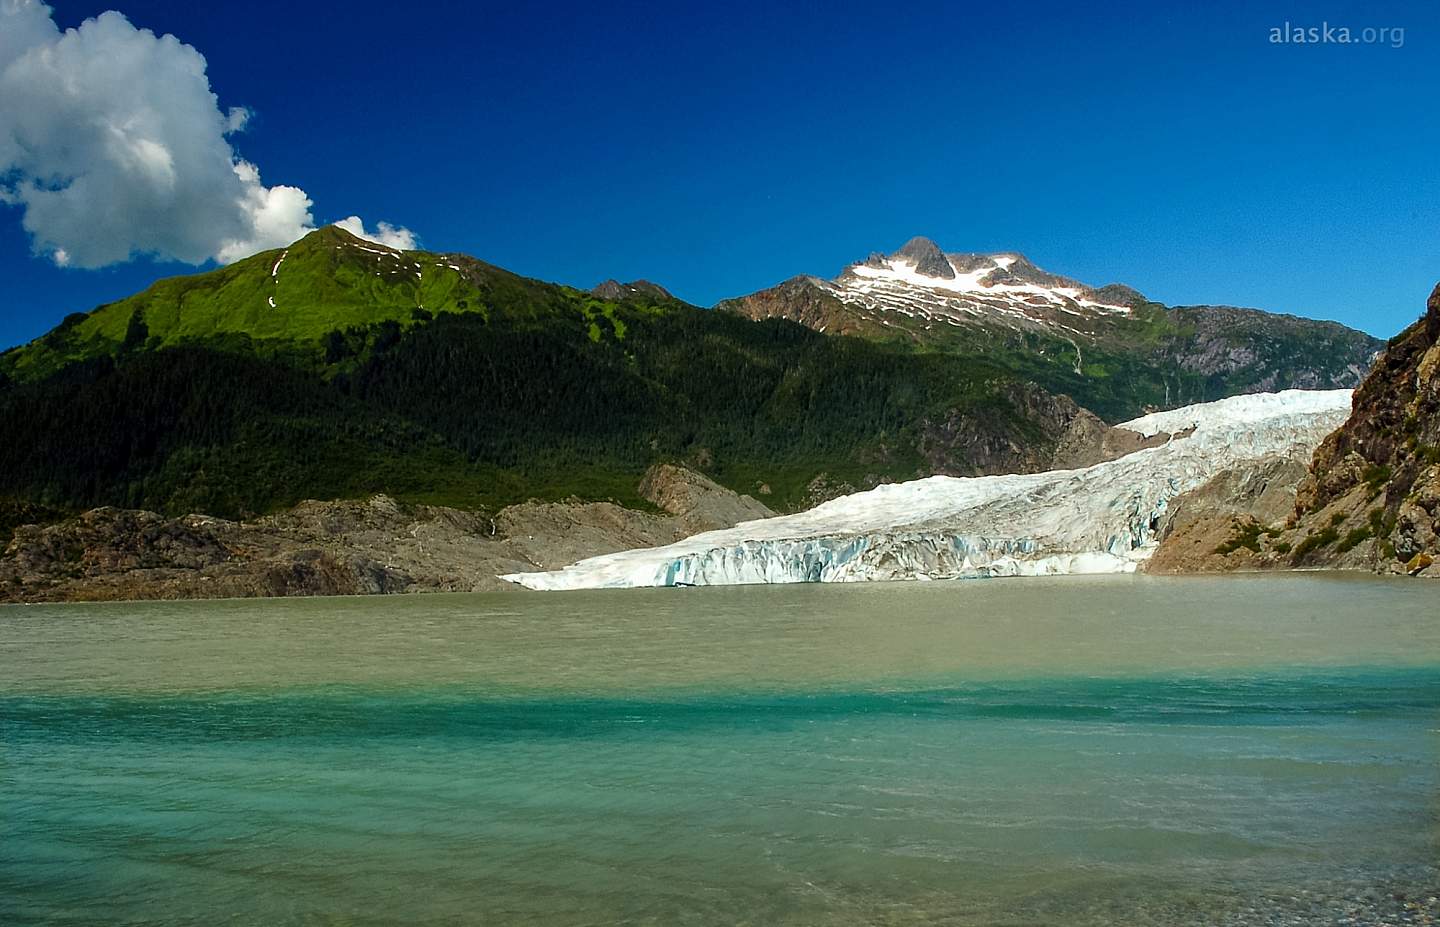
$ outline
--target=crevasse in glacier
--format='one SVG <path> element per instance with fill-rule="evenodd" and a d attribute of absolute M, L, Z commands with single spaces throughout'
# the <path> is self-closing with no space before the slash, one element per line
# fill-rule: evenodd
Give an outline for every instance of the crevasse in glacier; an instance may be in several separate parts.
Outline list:
<path fill-rule="evenodd" d="M 1234 397 L 1145 416 L 1120 425 L 1148 436 L 1167 432 L 1174 436 L 1164 444 L 1084 469 L 970 478 L 935 477 L 888 485 L 838 498 L 801 513 L 741 523 L 732 528 L 702 533 L 663 547 L 629 550 L 584 560 L 558 571 L 509 574 L 502 578 L 539 590 L 652 586 L 891 580 L 1131 571 L 1154 551 L 1158 529 L 1171 500 L 1224 470 L 1276 454 L 1307 455 L 1349 415 L 1350 390 L 1290 391 Z"/>

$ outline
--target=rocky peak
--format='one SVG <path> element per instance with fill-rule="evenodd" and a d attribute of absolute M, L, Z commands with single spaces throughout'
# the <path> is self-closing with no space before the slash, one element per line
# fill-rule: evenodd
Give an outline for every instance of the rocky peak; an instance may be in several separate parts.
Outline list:
<path fill-rule="evenodd" d="M 643 296 L 652 298 L 669 299 L 674 298 L 672 294 L 662 286 L 646 280 L 638 280 L 627 283 L 621 283 L 614 279 L 608 279 L 590 290 L 591 294 L 606 300 L 622 300 Z"/>
<path fill-rule="evenodd" d="M 1098 288 L 1094 292 L 1094 298 L 1101 302 L 1112 304 L 1130 306 L 1140 306 L 1149 300 L 1141 293 L 1128 285 L 1117 283 L 1112 283 Z"/>
<path fill-rule="evenodd" d="M 1031 285 L 1050 288 L 1064 287 L 1088 290 L 1086 285 L 1071 278 L 1049 272 L 1037 266 L 1022 254 L 1012 253 L 1005 253 L 981 256 L 1000 265 L 1000 269 L 991 274 L 987 279 L 993 284 Z"/>
<path fill-rule="evenodd" d="M 950 263 L 960 274 L 969 274 L 977 271 L 988 270 L 993 272 L 998 264 L 1004 263 L 1002 259 L 1018 257 L 1010 254 L 960 253 L 952 253 L 947 256 Z"/>
<path fill-rule="evenodd" d="M 914 264 L 916 272 L 924 276 L 943 279 L 954 279 L 956 275 L 949 261 L 936 243 L 927 238 L 918 236 L 911 239 L 891 256 L 892 260 L 903 260 Z"/>

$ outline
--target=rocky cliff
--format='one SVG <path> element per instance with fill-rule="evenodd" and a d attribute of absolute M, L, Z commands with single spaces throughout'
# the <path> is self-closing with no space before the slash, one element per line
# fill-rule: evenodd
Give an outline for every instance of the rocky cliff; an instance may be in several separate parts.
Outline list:
<path fill-rule="evenodd" d="M 1177 525 L 1152 562 L 1152 569 L 1198 570 L 1314 568 L 1357 569 L 1440 578 L 1440 443 L 1440 289 L 1437 285 L 1420 320 L 1392 340 L 1354 395 L 1351 417 L 1316 449 L 1305 476 L 1296 485 L 1294 507 L 1282 517 L 1269 506 L 1232 505 L 1228 511 L 1214 511 Z M 1219 485 L 1205 490 L 1212 495 L 1224 495 Z"/>
<path fill-rule="evenodd" d="M 1308 472 L 1305 454 L 1269 457 L 1218 473 L 1203 485 L 1174 499 L 1161 526 L 1159 547 L 1144 568 L 1146 572 L 1161 574 L 1215 572 L 1258 567 L 1252 560 L 1253 549 L 1265 532 L 1278 530 L 1264 527 L 1282 521 L 1294 510 L 1297 488 Z"/>
<path fill-rule="evenodd" d="M 1309 549 L 1296 558 L 1299 566 L 1333 564 L 1349 549 L 1360 548 L 1364 561 L 1381 571 L 1440 576 L 1440 569 L 1432 566 L 1440 551 L 1440 406 L 1440 289 L 1438 285 L 1428 299 L 1426 315 L 1390 343 L 1381 359 L 1355 393 L 1352 417 L 1317 449 L 1309 475 L 1298 491 L 1294 528 L 1306 535 L 1296 543 Z"/>

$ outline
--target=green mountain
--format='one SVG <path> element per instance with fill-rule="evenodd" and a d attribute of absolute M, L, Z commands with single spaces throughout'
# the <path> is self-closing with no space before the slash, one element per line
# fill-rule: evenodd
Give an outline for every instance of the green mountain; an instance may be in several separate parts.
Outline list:
<path fill-rule="evenodd" d="M 14 379 L 35 380 L 75 361 L 140 349 L 154 350 L 189 344 L 203 344 L 265 356 L 286 356 L 297 362 L 323 360 L 330 333 L 391 323 L 405 331 L 442 313 L 504 314 L 510 320 L 581 316 L 599 326 L 612 327 L 609 304 L 574 290 L 531 281 L 467 256 L 416 251 L 403 252 L 363 240 L 333 226 L 317 230 L 288 248 L 267 251 L 211 272 L 161 280 L 134 296 L 67 317 L 56 329 L 29 345 L 0 355 L 0 372 Z"/>
<path fill-rule="evenodd" d="M 634 485 L 657 460 L 682 461 L 736 490 L 761 494 L 774 509 L 796 509 L 838 490 L 935 473 L 973 474 L 1050 466 L 1057 448 L 1104 427 L 1080 405 L 1114 422 L 1181 397 L 1223 395 L 1238 383 L 1152 351 L 1115 348 L 1039 332 L 939 345 L 903 338 L 835 336 L 803 321 L 697 309 L 649 283 L 603 285 L 592 293 L 536 281 L 461 255 L 395 251 L 327 227 L 294 244 L 206 273 L 159 281 L 144 292 L 69 318 L 43 338 L 0 355 L 0 507 L 3 512 L 54 512 L 106 505 L 231 516 L 267 512 L 306 498 L 350 497 L 383 491 L 404 500 L 486 509 L 529 498 L 611 499 L 642 507 Z M 1296 319 L 1285 336 L 1316 355 L 1334 332 Z M 1246 382 L 1291 386 L 1295 373 L 1258 355 Z M 1346 377 L 1354 353 L 1316 361 L 1327 376 Z M 1340 328 L 1357 345 L 1366 337 Z"/>

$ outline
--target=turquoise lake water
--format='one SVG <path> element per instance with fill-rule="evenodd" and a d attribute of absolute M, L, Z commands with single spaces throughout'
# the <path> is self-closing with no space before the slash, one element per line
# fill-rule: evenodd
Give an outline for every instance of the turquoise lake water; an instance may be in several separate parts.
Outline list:
<path fill-rule="evenodd" d="M 0 924 L 1237 924 L 1382 922 L 1376 910 L 1405 911 L 1440 886 L 1440 588 L 1430 583 L 1296 576 L 1212 578 L 1087 577 L 935 583 L 0 608 Z"/>

